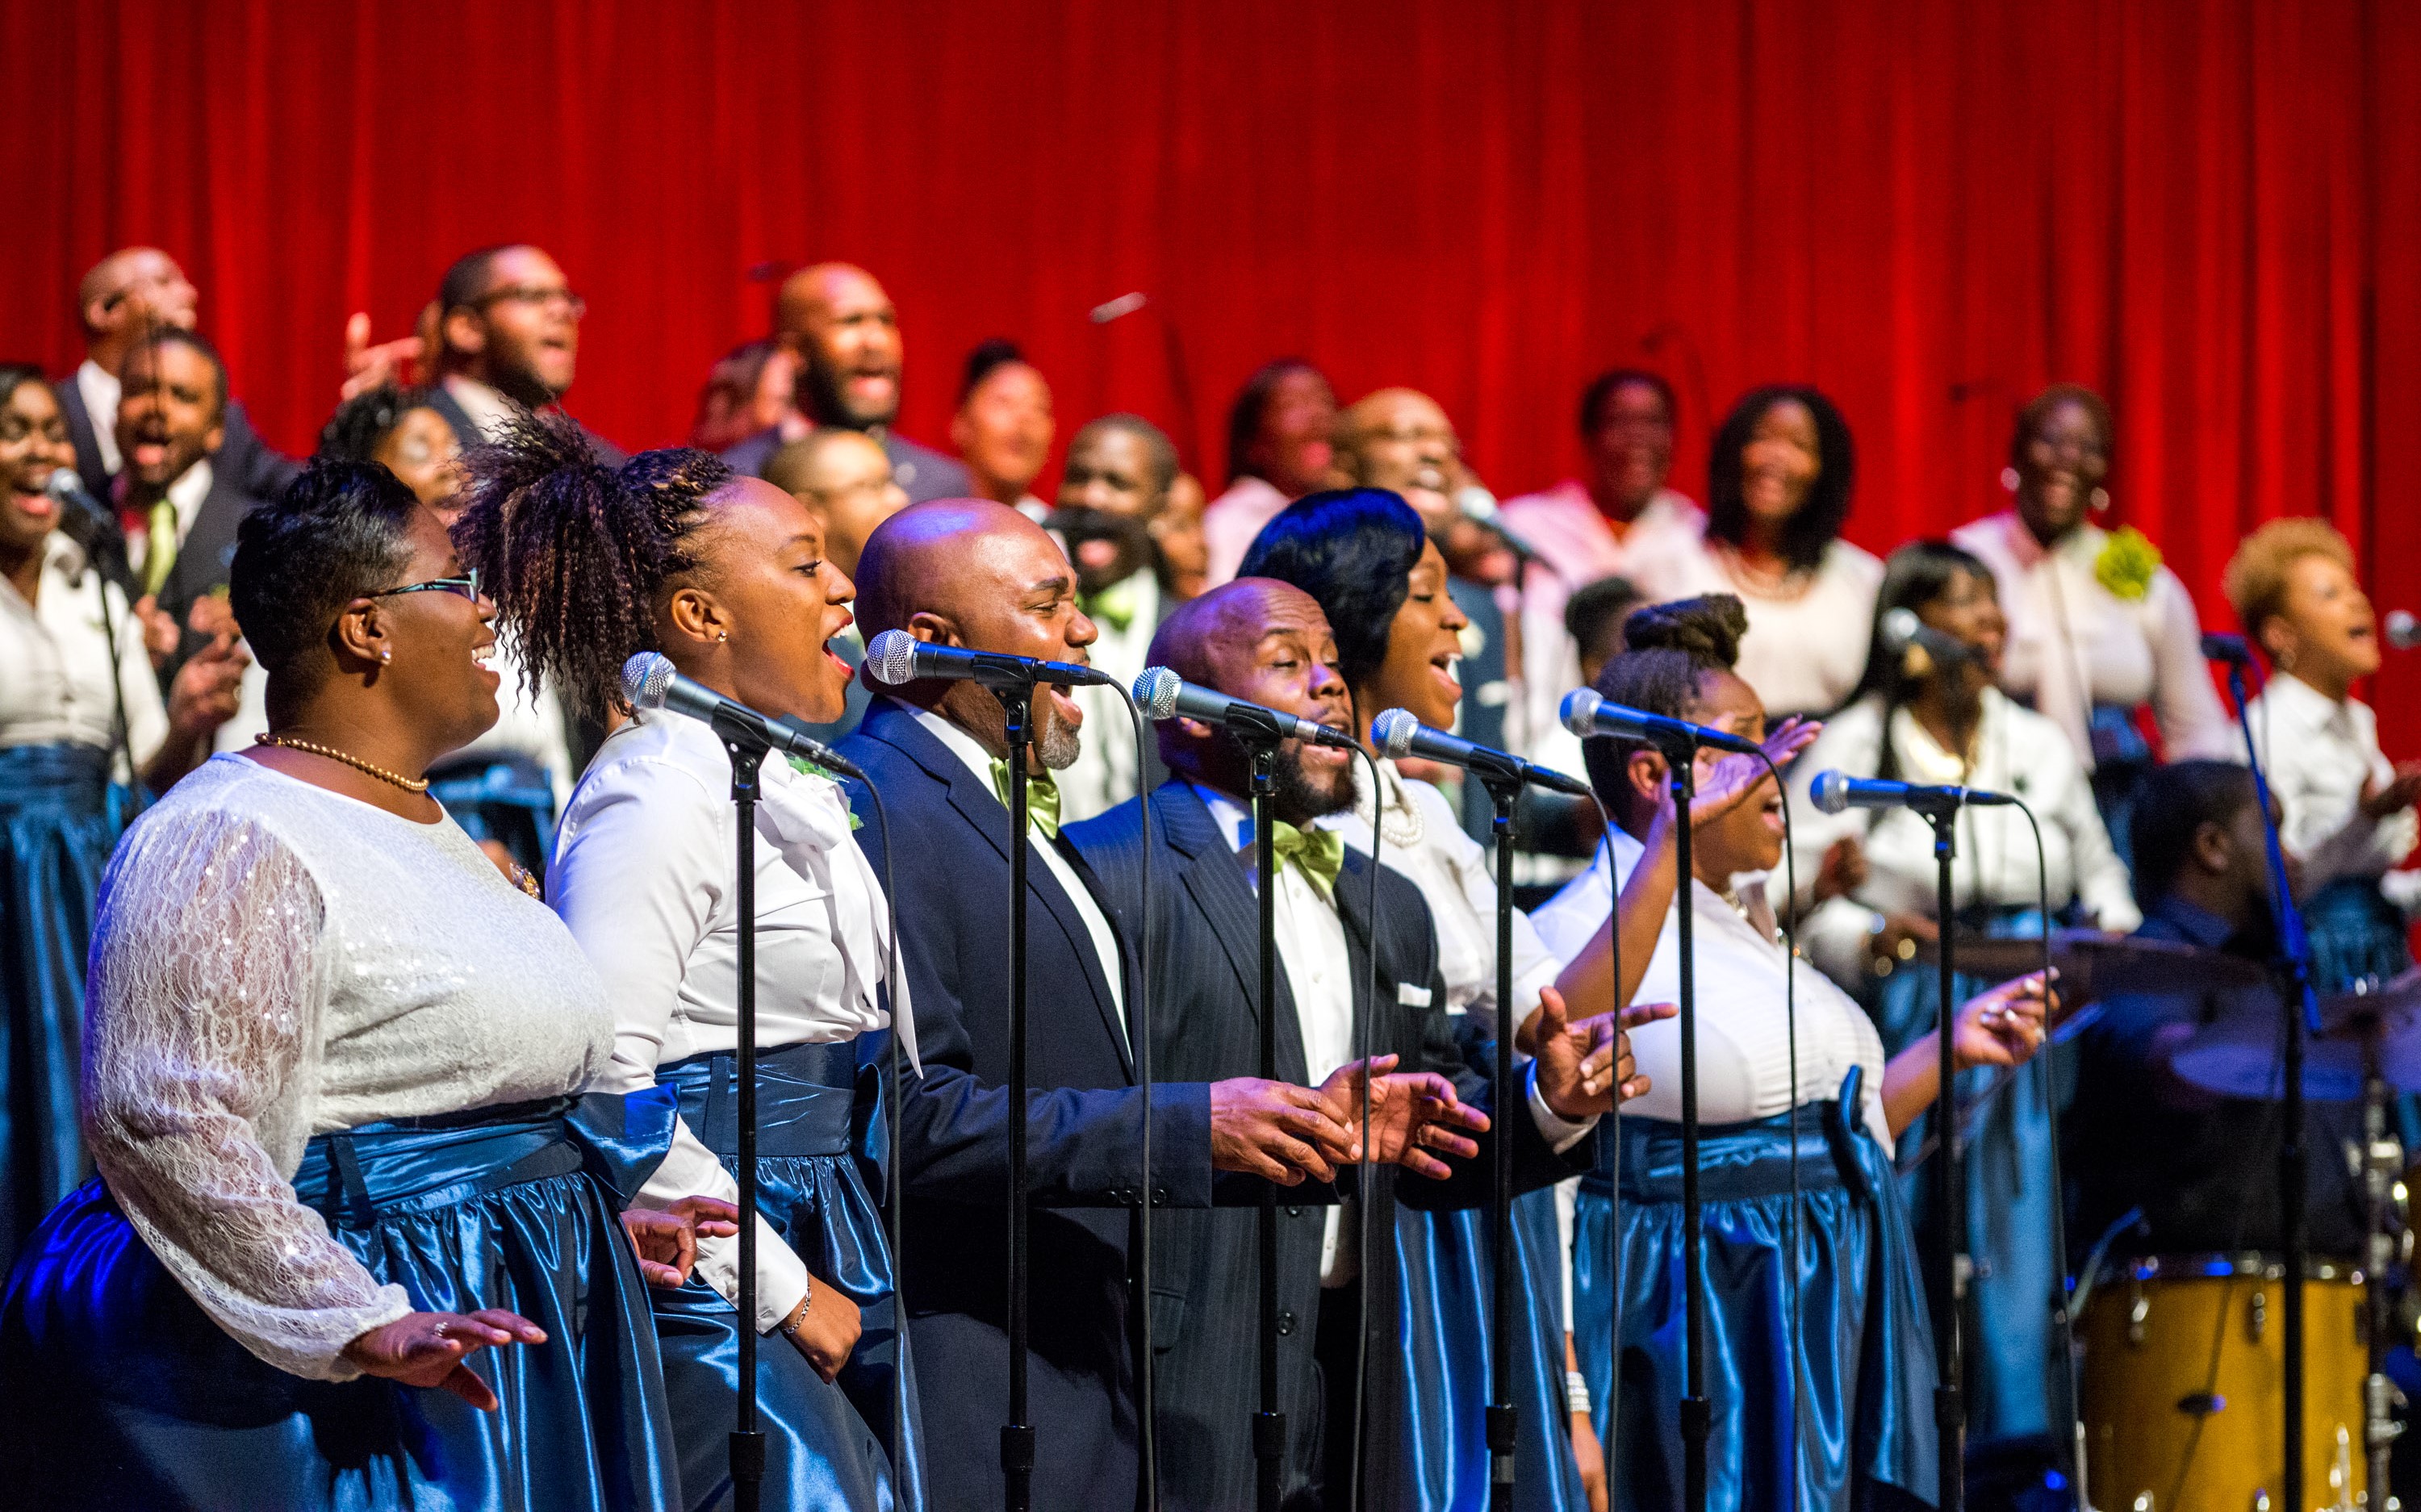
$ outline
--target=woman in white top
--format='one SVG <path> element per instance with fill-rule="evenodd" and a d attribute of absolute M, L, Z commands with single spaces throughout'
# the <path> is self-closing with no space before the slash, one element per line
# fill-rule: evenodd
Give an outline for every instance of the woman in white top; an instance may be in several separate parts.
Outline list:
<path fill-rule="evenodd" d="M 1855 461 L 1850 429 L 1835 405 L 1812 387 L 1778 385 L 1755 389 L 1738 400 L 1711 441 L 1706 522 L 1699 535 L 1665 537 L 1634 564 L 1632 581 L 1652 599 L 1670 600 L 1712 593 L 1736 594 L 1746 607 L 1750 623 L 1740 647 L 1738 672 L 1770 709 L 1822 716 L 1840 707 L 1858 686 L 1882 565 L 1874 556 L 1839 538 L 1851 503 Z"/>
<path fill-rule="evenodd" d="M 488 606 L 434 518 L 382 467 L 321 463 L 243 522 L 231 574 L 231 606 L 270 678 L 271 728 L 252 753 L 216 756 L 133 825 L 103 881 L 83 1082 L 85 1131 L 101 1174 L 55 1208 L 21 1255 L 0 1319 L 0 1479 L 21 1504 L 48 1507 L 671 1508 L 678 1499 L 664 1394 L 640 1276 L 610 1192 L 569 1127 L 571 1099 L 605 1068 L 613 1028 L 599 979 L 560 921 L 492 866 L 424 790 L 427 766 L 495 718 Z M 678 1283 L 688 1267 L 681 1224 L 657 1213 L 650 1279 Z"/>
<path fill-rule="evenodd" d="M 1950 538 L 1991 567 L 2008 622 L 2007 649 L 1999 678 L 2004 690 L 2052 720 L 2069 739 L 2094 782 L 2106 828 L 2123 848 L 2128 796 L 2153 754 L 2133 722 L 2138 708 L 2152 707 L 2165 759 L 2232 758 L 2232 729 L 2200 657 L 2198 622 L 2191 596 L 2150 542 L 2132 528 L 2110 532 L 2089 522 L 2088 512 L 2104 509 L 2113 435 L 2109 410 L 2097 394 L 2074 384 L 2057 384 L 2038 395 L 2018 415 L 2002 480 L 2013 496 L 2010 509 L 1959 528 Z"/>
<path fill-rule="evenodd" d="M 2421 792 L 2421 762 L 2391 763 L 2380 749 L 2375 713 L 2352 694 L 2353 683 L 2379 671 L 2381 653 L 2373 608 L 2354 577 L 2352 552 L 2341 535 L 2321 521 L 2298 519 L 2269 522 L 2241 543 L 2226 569 L 2225 590 L 2250 636 L 2260 645 L 2273 670 L 2262 693 L 2248 705 L 2247 719 L 2281 815 L 2281 843 L 2300 865 L 2298 884 L 2313 958 L 2315 986 L 2324 991 L 2349 989 L 2365 977 L 2390 978 L 2413 962 L 2407 943 L 2409 920 L 2421 904 L 2421 873 L 2400 870 L 2421 832 L 2413 804 Z"/>
<path fill-rule="evenodd" d="M 92 561 L 45 488 L 54 475 L 73 476 L 73 454 L 58 400 L 33 367 L 0 365 L 0 1029 L 12 1048 L 0 1117 L 0 1267 L 8 1263 L 20 1239 L 86 1173 L 75 1124 L 75 1083 L 86 953 L 102 871 L 123 825 L 130 784 L 163 792 L 207 754 L 211 732 L 232 713 L 243 658 L 226 636 L 181 665 L 164 701 L 147 652 L 143 630 L 122 593 Z"/>
<path fill-rule="evenodd" d="M 1431 728 L 1451 729 L 1462 690 L 1453 675 L 1467 620 L 1448 592 L 1448 569 L 1413 507 L 1387 490 L 1365 489 L 1315 495 L 1278 516 L 1256 540 L 1241 573 L 1287 581 L 1315 598 L 1328 620 L 1367 750 L 1370 722 L 1387 709 L 1407 709 Z M 1484 1208 L 1430 1212 L 1403 1208 L 1398 1213 L 1401 1315 L 1408 1319 L 1401 1365 L 1421 1430 L 1404 1440 L 1435 1447 L 1433 1461 L 1409 1469 L 1426 1509 L 1473 1505 L 1487 1500 L 1487 1455 L 1455 1456 L 1454 1445 L 1482 1443 L 1490 1390 L 1492 1242 Z M 1392 760 L 1378 761 L 1380 794 L 1359 793 L 1356 808 L 1323 823 L 1419 885 L 1437 932 L 1439 966 L 1464 1053 L 1482 1075 L 1491 1072 L 1499 1031 L 1495 889 L 1488 852 L 1460 829 L 1453 805 L 1429 783 L 1403 778 Z M 1552 1426 L 1568 1424 L 1560 1251 L 1553 1189 L 1518 1196 L 1513 1207 L 1523 1329 L 1515 1340 L 1517 1506 L 1579 1512 L 1589 1504 L 1576 1451 L 1601 1475 L 1595 1439 L 1577 1445 Z M 1513 916 L 1513 1004 L 1523 1037 L 1557 968 L 1518 911 Z M 1371 845 L 1375 816 L 1382 844 Z"/>
<path fill-rule="evenodd" d="M 1964 807 L 1955 820 L 1953 917 L 1962 932 L 2031 937 L 2041 927 L 2044 891 L 2058 921 L 2131 932 L 2142 920 L 2074 750 L 2048 719 L 2016 704 L 1994 686 L 2006 631 L 1991 572 L 1980 559 L 1944 541 L 1916 541 L 1892 553 L 1873 622 L 1873 647 L 1863 694 L 1826 726 L 1789 778 L 1794 839 L 1807 913 L 1799 936 L 1807 955 L 1847 990 L 1869 999 L 1886 1053 L 1932 1041 L 1940 993 L 1935 967 L 1900 953 L 1939 936 L 1932 827 L 1906 808 L 1824 815 L 1808 799 L 1817 772 L 1988 789 L 2021 798 L 2040 823 L 2044 868 L 2038 880 L 2034 829 L 2017 807 Z M 2003 1083 L 1975 1118 L 1963 1171 L 1966 1251 L 1978 1262 L 1969 1294 L 1968 1423 L 1976 1442 L 2047 1435 L 2065 1391 L 2045 1302 L 2061 1274 L 2054 1245 L 2053 1059 L 2048 1054 Z M 1945 645 L 1964 648 L 1959 659 L 1895 645 L 1884 632 L 1884 616 L 1905 608 Z M 1937 1224 L 1928 1179 L 1910 1187 L 1911 1207 L 1922 1231 Z M 1991 982 L 1960 974 L 1953 991 L 1963 999 Z M 1978 1072 L 1964 1094 L 1976 1098 L 1999 1079 Z M 1912 1155 L 1928 1130 L 1911 1129 L 1903 1145 Z"/>
<path fill-rule="evenodd" d="M 1708 1286 L 1707 1376 L 1713 1420 L 1710 1505 L 1731 1509 L 1862 1504 L 1879 1481 L 1929 1502 L 1936 1490 L 1932 1348 L 1917 1263 L 1888 1153 L 1893 1138 L 1935 1098 L 1938 1064 L 1929 1045 L 1888 1060 L 1866 1014 L 1819 973 L 1795 970 L 1755 879 L 1780 863 L 1782 795 L 1754 758 L 1700 753 L 1692 815 L 1698 1083 Z M 1576 1224 L 1576 1329 L 1580 1358 L 1617 1457 L 1611 1477 L 1617 1509 L 1671 1505 L 1681 1483 L 1683 1237 L 1679 1191 L 1679 1024 L 1665 1021 L 1632 1032 L 1639 1070 L 1649 1082 L 1620 1135 L 1618 1163 L 1585 1177 Z M 1592 781 L 1620 829 L 1640 847 L 1614 915 L 1601 920 L 1558 978 L 1567 999 L 1588 1006 L 1678 995 L 1677 850 L 1665 760 L 1652 747 L 1598 738 L 1586 743 Z M 1759 739 L 1775 763 L 1788 761 L 1814 731 L 1788 722 L 1769 734 L 1761 703 L 1730 667 L 1746 618 L 1737 600 L 1719 596 L 1639 610 L 1596 687 L 1607 700 Z M 1957 1038 L 1962 1065 L 2022 1063 L 2042 1039 L 2040 983 L 2026 978 L 1973 1000 L 1960 1011 Z M 1620 1423 L 1606 1426 L 1616 1351 L 1622 1355 Z M 1797 1081 L 1793 1083 L 1787 990 L 1795 983 Z M 1790 1256 L 1794 1149 L 1801 1252 Z"/>
<path fill-rule="evenodd" d="M 736 1242 L 706 1245 L 696 1283 L 656 1301 L 686 1496 L 696 1508 L 725 1497 L 741 1327 L 778 1335 L 758 1354 L 759 1398 L 769 1438 L 767 1504 L 846 1512 L 924 1504 L 914 1461 L 896 1478 L 882 1443 L 894 1422 L 893 1268 L 876 1200 L 860 1171 L 853 1133 L 880 1127 L 884 916 L 882 891 L 851 836 L 849 811 L 832 775 L 766 759 L 757 817 L 756 940 L 759 1218 L 756 1317 L 739 1318 Z M 501 618 L 531 668 L 572 694 L 592 719 L 628 710 L 619 672 L 632 654 L 657 650 L 693 681 L 770 714 L 824 723 L 841 712 L 849 673 L 828 644 L 849 623 L 853 586 L 825 556 L 821 521 L 794 496 L 695 450 L 649 451 L 608 472 L 571 424 L 519 424 L 474 463 L 459 533 L 473 559 L 493 570 Z M 601 1089 L 628 1093 L 664 1085 L 679 1099 L 670 1150 L 638 1193 L 647 1202 L 696 1191 L 735 1198 L 738 951 L 731 760 L 707 724 L 663 710 L 635 713 L 603 742 L 567 809 L 548 896 L 608 983 L 616 1034 Z M 881 1310 L 876 1332 L 861 1340 L 861 1307 Z"/>

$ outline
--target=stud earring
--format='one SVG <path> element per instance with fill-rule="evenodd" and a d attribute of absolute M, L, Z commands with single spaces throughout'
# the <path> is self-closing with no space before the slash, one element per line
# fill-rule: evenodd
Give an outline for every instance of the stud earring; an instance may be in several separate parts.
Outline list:
<path fill-rule="evenodd" d="M 727 631 L 718 631 L 718 644 L 727 643 L 729 638 Z"/>
<path fill-rule="evenodd" d="M 2014 466 L 2005 466 L 1999 475 L 2001 484 L 2007 491 L 2014 493 L 2020 486 L 2021 477 Z"/>
<path fill-rule="evenodd" d="M 2089 501 L 2091 508 L 2097 512 L 2106 510 L 2110 504 L 2110 496 L 2104 489 L 2098 487 L 2090 492 Z"/>
<path fill-rule="evenodd" d="M 392 648 L 382 648 L 381 661 L 383 664 L 392 662 Z"/>

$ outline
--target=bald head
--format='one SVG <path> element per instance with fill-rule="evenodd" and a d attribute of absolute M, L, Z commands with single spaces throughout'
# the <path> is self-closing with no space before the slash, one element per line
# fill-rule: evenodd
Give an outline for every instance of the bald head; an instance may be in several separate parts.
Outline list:
<path fill-rule="evenodd" d="M 1442 408 L 1432 398 L 1414 389 L 1398 387 L 1379 390 L 1359 399 L 1342 413 L 1338 429 L 1339 464 L 1362 485 L 1404 492 L 1417 488 L 1445 492 L 1458 444 L 1455 429 Z"/>
<path fill-rule="evenodd" d="M 786 279 L 776 299 L 776 335 L 805 362 L 799 393 L 804 406 L 818 424 L 864 430 L 888 427 L 898 417 L 904 351 L 893 303 L 882 285 L 864 270 L 849 263 L 826 262 L 802 269 Z"/>
<path fill-rule="evenodd" d="M 197 291 L 170 255 L 153 247 L 129 247 L 106 255 L 85 274 L 78 287 L 79 318 L 86 339 L 87 355 L 106 370 L 117 374 L 126 350 L 142 335 L 163 328 L 193 331 L 197 321 Z"/>
<path fill-rule="evenodd" d="M 1332 631 L 1318 602 L 1298 587 L 1270 579 L 1240 578 L 1178 606 L 1153 637 L 1149 659 L 1195 684 L 1337 728 L 1351 727 L 1350 705 Z M 1278 818 L 1299 824 L 1351 803 L 1352 774 L 1343 753 L 1289 740 L 1277 752 L 1273 803 Z M 1232 795 L 1242 795 L 1249 782 L 1248 759 L 1240 742 L 1222 732 L 1182 718 L 1159 725 L 1160 752 L 1174 772 Z"/>

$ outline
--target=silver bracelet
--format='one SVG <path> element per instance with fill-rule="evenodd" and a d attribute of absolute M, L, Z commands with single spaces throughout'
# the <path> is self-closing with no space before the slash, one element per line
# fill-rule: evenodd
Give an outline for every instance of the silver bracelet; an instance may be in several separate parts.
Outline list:
<path fill-rule="evenodd" d="M 1564 1378 L 1565 1391 L 1569 1413 L 1577 1416 L 1588 1416 L 1592 1411 L 1592 1402 L 1585 1377 L 1578 1371 L 1567 1371 Z"/>
<path fill-rule="evenodd" d="M 804 1327 L 811 1310 L 812 1297 L 812 1286 L 799 1305 L 777 1324 L 777 1331 L 786 1337 L 795 1341 L 799 1330 Z"/>

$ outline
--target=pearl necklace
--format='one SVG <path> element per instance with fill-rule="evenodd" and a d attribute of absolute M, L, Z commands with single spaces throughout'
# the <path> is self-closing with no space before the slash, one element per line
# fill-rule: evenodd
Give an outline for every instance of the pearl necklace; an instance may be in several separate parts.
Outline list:
<path fill-rule="evenodd" d="M 339 762 L 378 779 L 415 794 L 425 794 L 430 787 L 429 780 L 408 778 L 336 749 L 294 738 L 263 732 L 255 736 L 255 744 L 293 749 Z"/>

